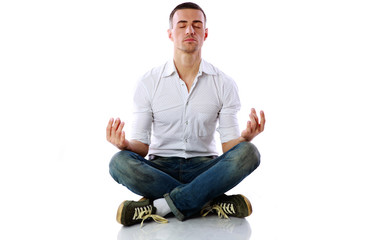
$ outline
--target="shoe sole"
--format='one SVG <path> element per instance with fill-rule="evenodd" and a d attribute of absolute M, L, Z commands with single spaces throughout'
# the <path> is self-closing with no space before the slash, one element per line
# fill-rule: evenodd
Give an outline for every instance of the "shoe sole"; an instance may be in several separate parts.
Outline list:
<path fill-rule="evenodd" d="M 118 223 L 123 224 L 121 221 L 122 217 L 123 209 L 126 201 L 125 201 L 121 203 L 118 209 L 116 219 Z"/>
<path fill-rule="evenodd" d="M 251 203 L 250 202 L 245 196 L 240 194 L 241 198 L 242 196 L 247 206 L 248 210 L 248 215 L 247 216 L 251 215 L 253 210 L 252 207 Z"/>

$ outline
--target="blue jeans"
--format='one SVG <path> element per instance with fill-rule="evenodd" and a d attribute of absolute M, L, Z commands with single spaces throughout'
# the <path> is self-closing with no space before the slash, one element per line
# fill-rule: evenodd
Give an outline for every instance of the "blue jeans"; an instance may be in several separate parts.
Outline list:
<path fill-rule="evenodd" d="M 147 160 L 138 154 L 128 151 L 121 151 L 114 155 L 109 166 L 110 173 L 114 180 L 125 186 L 134 193 L 153 200 L 164 197 L 175 216 L 181 221 L 199 213 L 203 206 L 210 201 L 231 189 L 239 183 L 259 166 L 260 162 L 260 155 L 256 147 L 251 142 L 244 142 L 237 145 L 219 157 L 196 157 L 187 159 L 178 157 L 156 157 L 152 160 Z"/>

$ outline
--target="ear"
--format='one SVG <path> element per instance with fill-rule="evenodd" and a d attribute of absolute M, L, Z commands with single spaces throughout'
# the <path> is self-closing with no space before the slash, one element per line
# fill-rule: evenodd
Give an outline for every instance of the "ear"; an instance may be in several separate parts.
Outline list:
<path fill-rule="evenodd" d="M 206 40 L 208 36 L 208 28 L 206 28 L 205 31 L 204 40 Z"/>
<path fill-rule="evenodd" d="M 172 42 L 173 40 L 172 33 L 172 29 L 168 29 L 167 31 L 168 35 L 168 37 Z"/>

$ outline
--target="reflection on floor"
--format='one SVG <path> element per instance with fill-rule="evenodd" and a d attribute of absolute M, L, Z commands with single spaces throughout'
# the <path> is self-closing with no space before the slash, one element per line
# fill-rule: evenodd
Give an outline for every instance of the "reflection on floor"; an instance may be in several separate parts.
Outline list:
<path fill-rule="evenodd" d="M 221 239 L 248 240 L 251 235 L 251 229 L 247 220 L 238 218 L 220 219 L 216 216 L 209 216 L 202 218 L 203 217 L 188 220 L 183 222 L 179 221 L 175 218 L 169 218 L 169 224 L 160 224 L 153 222 L 146 222 L 141 229 L 139 224 L 129 227 L 122 227 L 118 234 L 118 240 L 193 240 L 205 240 L 210 239 L 217 240 Z"/>

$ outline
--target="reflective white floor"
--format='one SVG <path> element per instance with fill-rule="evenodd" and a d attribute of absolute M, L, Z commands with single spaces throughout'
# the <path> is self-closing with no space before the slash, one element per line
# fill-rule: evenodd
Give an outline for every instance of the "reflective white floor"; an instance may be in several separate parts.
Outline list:
<path fill-rule="evenodd" d="M 72 142 L 64 154 L 64 161 L 51 163 L 48 158 L 35 161 L 24 161 L 21 169 L 16 161 L 9 161 L 6 168 L 1 168 L 1 190 L 0 219 L 3 227 L 0 232 L 0 239 L 130 239 L 193 239 L 233 240 L 246 239 L 299 239 L 303 240 L 326 239 L 372 239 L 369 220 L 372 215 L 372 195 L 369 187 L 371 180 L 369 167 L 358 167 L 357 173 L 350 168 L 346 157 L 338 158 L 339 164 L 327 161 L 327 155 L 316 161 L 315 154 L 307 156 L 298 151 L 286 158 L 285 149 L 270 147 L 261 144 L 262 160 L 261 166 L 251 175 L 227 194 L 242 193 L 248 197 L 253 207 L 253 214 L 245 219 L 232 218 L 228 220 L 219 219 L 215 216 L 193 219 L 182 222 L 170 217 L 170 223 L 162 225 L 152 222 L 146 223 L 142 229 L 139 225 L 124 228 L 115 221 L 117 208 L 123 200 L 135 200 L 140 198 L 113 180 L 108 173 L 108 161 L 113 151 L 111 147 L 104 148 L 100 153 L 80 151 L 79 145 Z M 6 169 L 17 169 L 16 175 Z M 104 140 L 101 145 L 106 146 Z M 24 154 L 24 160 L 28 157 Z"/>
<path fill-rule="evenodd" d="M 251 233 L 251 229 L 248 221 L 245 219 L 232 218 L 228 219 L 220 219 L 216 216 L 208 216 L 204 218 L 197 218 L 182 222 L 179 221 L 175 218 L 170 218 L 168 224 L 158 224 L 154 222 L 147 223 L 141 228 L 137 225 L 129 227 L 122 227 L 119 232 L 117 239 L 120 240 L 195 240 L 222 239 L 245 240 L 250 239 Z"/>

